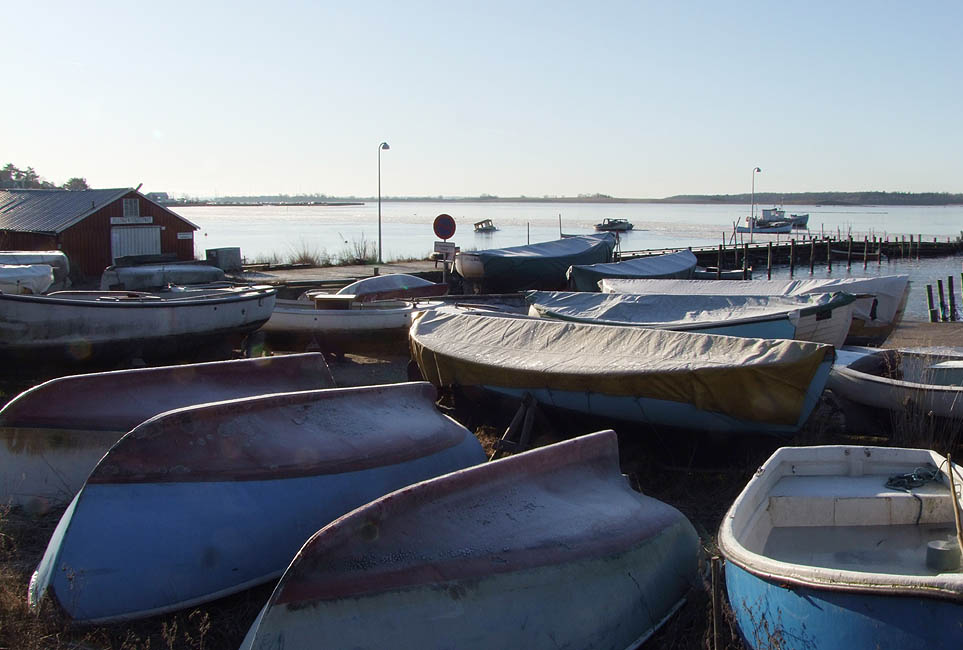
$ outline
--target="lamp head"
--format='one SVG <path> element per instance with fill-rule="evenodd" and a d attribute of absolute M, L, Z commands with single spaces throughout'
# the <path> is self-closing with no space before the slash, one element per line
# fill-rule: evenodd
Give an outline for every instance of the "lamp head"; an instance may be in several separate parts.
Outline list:
<path fill-rule="evenodd" d="M 755 167 L 753 171 L 756 172 L 760 172 L 762 171 L 761 168 L 757 167 Z"/>
<path fill-rule="evenodd" d="M 379 146 L 379 148 L 383 150 L 387 150 L 391 148 L 387 142 L 382 142 Z"/>

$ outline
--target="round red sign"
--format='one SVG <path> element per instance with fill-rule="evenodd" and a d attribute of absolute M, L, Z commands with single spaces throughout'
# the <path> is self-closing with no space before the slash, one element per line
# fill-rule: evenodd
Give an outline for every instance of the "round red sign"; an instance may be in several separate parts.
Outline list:
<path fill-rule="evenodd" d="M 433 229 L 436 236 L 443 240 L 446 240 L 452 237 L 455 233 L 456 227 L 454 219 L 449 214 L 440 214 L 435 219 L 433 223 Z"/>

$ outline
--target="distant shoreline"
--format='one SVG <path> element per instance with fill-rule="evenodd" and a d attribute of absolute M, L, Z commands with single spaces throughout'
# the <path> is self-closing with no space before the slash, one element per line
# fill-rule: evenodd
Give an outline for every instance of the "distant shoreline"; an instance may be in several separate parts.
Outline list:
<path fill-rule="evenodd" d="M 427 202 L 438 203 L 527 203 L 550 204 L 556 203 L 583 204 L 704 204 L 731 205 L 788 205 L 855 207 L 886 206 L 963 206 L 963 194 L 882 192 L 813 192 L 792 194 L 758 193 L 753 197 L 749 195 L 691 195 L 662 198 L 621 198 L 602 195 L 570 197 L 498 197 L 486 195 L 474 197 L 381 197 L 381 203 Z M 341 199 L 322 197 L 315 199 L 302 196 L 290 199 L 282 195 L 259 197 L 225 197 L 217 199 L 170 201 L 162 203 L 168 207 L 260 207 L 268 206 L 291 207 L 342 207 L 377 202 L 377 198 L 348 197 Z"/>

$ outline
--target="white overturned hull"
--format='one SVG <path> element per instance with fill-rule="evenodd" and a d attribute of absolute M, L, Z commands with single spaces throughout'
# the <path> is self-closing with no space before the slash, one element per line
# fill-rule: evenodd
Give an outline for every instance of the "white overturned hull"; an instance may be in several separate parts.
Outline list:
<path fill-rule="evenodd" d="M 125 433 L 157 414 L 182 407 L 264 394 L 317 389 L 334 386 L 330 374 L 321 354 L 314 353 L 84 374 L 51 379 L 22 393 L 0 409 L 0 467 L 5 468 L 0 477 L 0 505 L 21 506 L 31 512 L 42 512 L 71 500 L 101 458 Z"/>
<path fill-rule="evenodd" d="M 619 469 L 616 435 L 608 430 L 559 443 L 410 486 L 365 505 L 321 530 L 302 547 L 242 644 L 243 650 L 283 647 L 290 650 L 324 647 L 423 649 L 444 648 L 592 648 L 616 650 L 631 649 L 649 637 L 678 606 L 695 579 L 699 550 L 698 536 L 683 515 L 670 506 L 631 490 Z"/>

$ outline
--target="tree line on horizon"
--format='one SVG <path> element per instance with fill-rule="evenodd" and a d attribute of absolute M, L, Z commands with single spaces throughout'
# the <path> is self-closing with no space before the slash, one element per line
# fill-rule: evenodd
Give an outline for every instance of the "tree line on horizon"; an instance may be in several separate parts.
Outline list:
<path fill-rule="evenodd" d="M 663 199 L 666 201 L 684 203 L 749 203 L 754 200 L 756 205 L 765 204 L 836 205 L 842 206 L 851 205 L 952 205 L 963 204 L 963 193 L 934 192 L 915 193 L 907 192 L 862 191 L 864 192 L 820 192 L 786 193 L 762 192 L 752 195 L 748 193 L 732 195 L 679 195 Z"/>
<path fill-rule="evenodd" d="M 22 170 L 11 163 L 7 163 L 4 167 L 0 168 L 0 189 L 52 189 L 85 190 L 90 188 L 85 178 L 81 177 L 75 177 L 68 179 L 63 185 L 58 186 L 42 178 L 33 168 L 29 166 Z"/>

